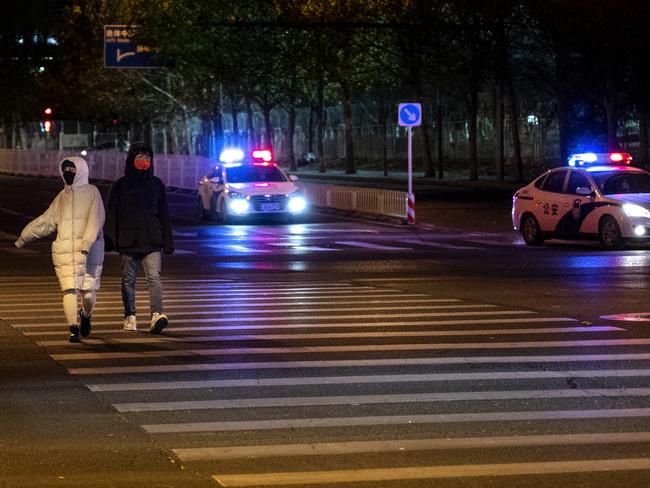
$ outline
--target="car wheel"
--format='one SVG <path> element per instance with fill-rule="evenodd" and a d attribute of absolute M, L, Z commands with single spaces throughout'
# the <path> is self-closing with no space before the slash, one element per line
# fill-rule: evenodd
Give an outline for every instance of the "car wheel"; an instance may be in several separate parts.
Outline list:
<path fill-rule="evenodd" d="M 528 214 L 523 217 L 521 225 L 521 233 L 524 240 L 527 245 L 541 245 L 544 239 L 543 238 L 541 229 L 537 221 L 534 216 Z"/>
<path fill-rule="evenodd" d="M 231 223 L 230 222 L 230 217 L 228 213 L 227 206 L 225 199 L 222 199 L 220 206 L 219 213 L 219 219 L 220 223 L 225 224 Z"/>
<path fill-rule="evenodd" d="M 621 233 L 620 227 L 615 219 L 610 216 L 606 216 L 601 221 L 599 227 L 599 239 L 603 248 L 609 250 L 617 250 L 622 248 L 625 243 Z"/>
<path fill-rule="evenodd" d="M 208 212 L 203 206 L 202 200 L 200 196 L 197 199 L 197 215 L 199 219 L 203 221 L 208 219 Z"/>

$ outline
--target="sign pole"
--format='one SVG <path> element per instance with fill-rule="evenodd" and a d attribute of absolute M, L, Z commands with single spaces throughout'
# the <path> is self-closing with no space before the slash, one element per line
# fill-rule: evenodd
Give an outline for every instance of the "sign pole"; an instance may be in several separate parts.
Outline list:
<path fill-rule="evenodd" d="M 408 182 L 407 205 L 407 223 L 411 225 L 415 223 L 415 206 L 413 190 L 412 183 L 412 128 L 410 125 L 408 128 Z"/>
<path fill-rule="evenodd" d="M 398 104 L 398 126 L 407 127 L 408 141 L 408 187 L 406 207 L 407 223 L 411 225 L 415 223 L 415 200 L 412 181 L 413 177 L 412 172 L 412 127 L 421 125 L 422 117 L 422 107 L 420 103 L 416 102 L 407 102 Z"/>

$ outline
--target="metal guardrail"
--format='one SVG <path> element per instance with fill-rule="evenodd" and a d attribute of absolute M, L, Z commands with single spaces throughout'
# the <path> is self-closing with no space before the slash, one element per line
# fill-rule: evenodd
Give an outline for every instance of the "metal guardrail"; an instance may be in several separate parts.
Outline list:
<path fill-rule="evenodd" d="M 313 206 L 402 218 L 406 215 L 407 193 L 402 191 L 363 187 L 343 186 L 307 182 L 298 180 L 297 185 Z M 198 156 L 166 155 L 162 154 L 155 157 L 155 174 L 169 187 L 196 190 L 198 180 L 206 173 L 213 163 L 207 158 Z M 0 173 L 36 176 L 58 176 L 56 164 L 67 156 L 72 156 L 71 152 L 18 150 L 14 149 L 0 149 Z M 83 157 L 88 163 L 91 178 L 111 181 L 115 180 L 124 174 L 125 153 L 105 151 L 90 153 Z"/>
<path fill-rule="evenodd" d="M 405 217 L 407 193 L 395 190 L 389 190 L 376 188 L 341 186 L 329 184 L 311 183 L 298 180 L 297 185 L 312 205 L 342 210 L 396 217 Z"/>

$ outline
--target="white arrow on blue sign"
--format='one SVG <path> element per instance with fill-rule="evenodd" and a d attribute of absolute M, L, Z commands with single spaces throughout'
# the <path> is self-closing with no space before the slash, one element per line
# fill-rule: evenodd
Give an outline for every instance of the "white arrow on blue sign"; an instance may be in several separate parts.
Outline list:
<path fill-rule="evenodd" d="M 399 104 L 398 109 L 398 125 L 408 127 L 420 126 L 422 119 L 422 112 L 420 103 L 412 103 L 403 103 Z"/>

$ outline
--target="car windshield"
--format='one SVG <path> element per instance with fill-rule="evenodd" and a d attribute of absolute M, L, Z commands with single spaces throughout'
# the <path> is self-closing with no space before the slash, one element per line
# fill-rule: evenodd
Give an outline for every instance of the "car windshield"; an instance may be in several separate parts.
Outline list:
<path fill-rule="evenodd" d="M 606 171 L 591 173 L 601 192 L 606 195 L 611 194 L 650 193 L 650 174 L 643 172 L 633 172 Z"/>
<path fill-rule="evenodd" d="M 242 166 L 231 167 L 227 169 L 227 179 L 229 183 L 240 183 L 263 182 L 282 182 L 287 181 L 282 172 L 274 165 L 267 166 L 259 165 L 244 165 Z"/>

